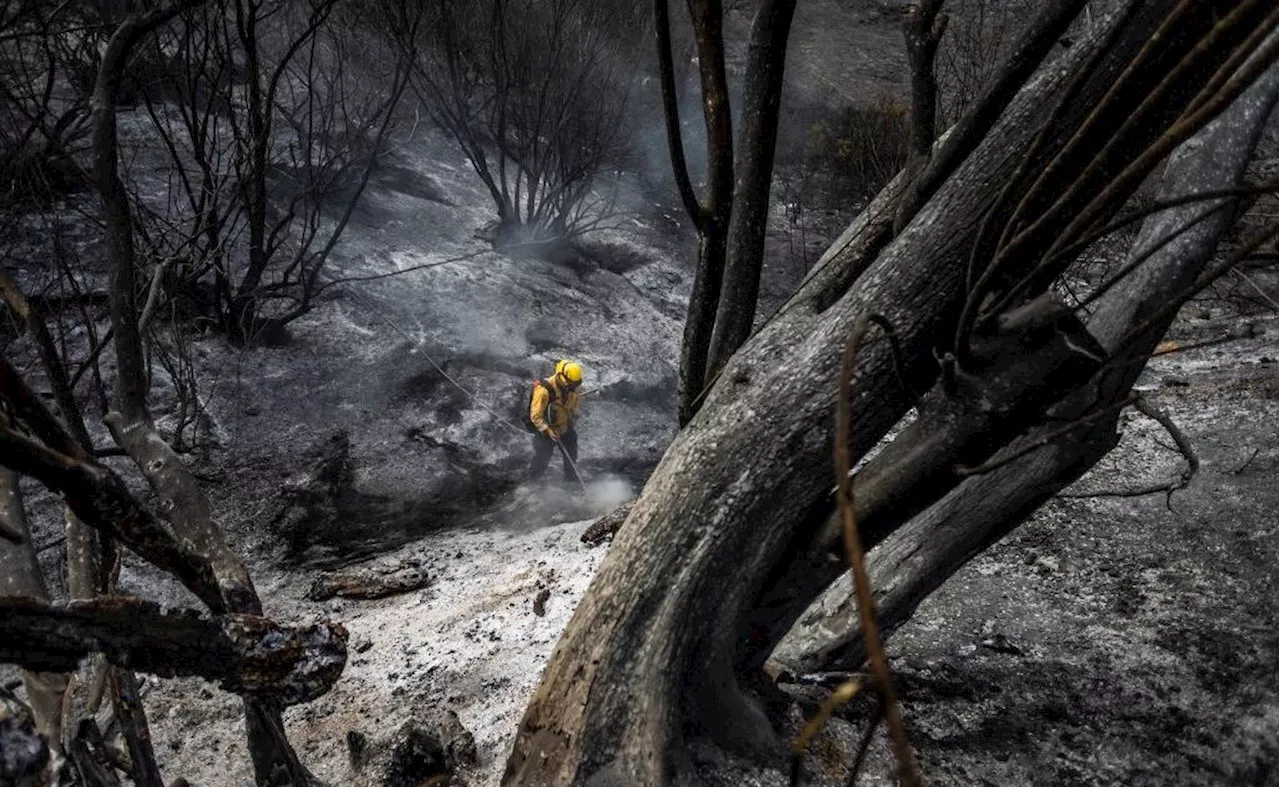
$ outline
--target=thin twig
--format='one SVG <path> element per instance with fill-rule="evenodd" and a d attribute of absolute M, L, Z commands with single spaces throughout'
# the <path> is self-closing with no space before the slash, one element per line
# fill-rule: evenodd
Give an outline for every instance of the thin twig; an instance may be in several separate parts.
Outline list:
<path fill-rule="evenodd" d="M 1172 494 L 1187 487 L 1199 470 L 1200 462 L 1189 439 L 1177 426 L 1168 415 L 1161 411 L 1140 395 L 1133 403 L 1135 409 L 1158 423 L 1174 441 L 1177 450 L 1186 461 L 1187 466 L 1177 478 L 1164 482 L 1126 490 L 1112 490 L 1084 493 L 1061 493 L 1057 497 L 1068 498 L 1118 497 L 1124 498 L 1138 497 L 1162 492 L 1166 494 L 1166 507 L 1172 512 L 1171 502 Z"/>
<path fill-rule="evenodd" d="M 873 672 L 880 692 L 882 705 L 898 763 L 900 782 L 907 787 L 915 787 L 919 781 L 914 766 L 909 742 L 902 724 L 874 609 L 870 580 L 865 564 L 864 553 L 855 519 L 851 477 L 852 457 L 848 438 L 852 430 L 850 402 L 854 359 L 871 322 L 864 315 L 855 322 L 845 346 L 842 361 L 836 417 L 836 430 L 834 451 L 837 479 L 837 504 L 841 513 L 847 558 L 852 570 L 854 587 L 857 596 L 862 630 Z"/>
<path fill-rule="evenodd" d="M 861 739 L 853 761 L 851 765 L 847 782 L 850 787 L 854 785 L 867 756 L 874 734 L 885 718 L 882 707 L 877 707 L 875 710 Z"/>
<path fill-rule="evenodd" d="M 85 372 L 90 370 L 102 352 L 110 343 L 114 336 L 114 328 L 109 328 L 104 334 L 93 349 L 89 356 L 75 372 L 72 376 L 69 384 L 74 391 L 78 382 Z"/>
<path fill-rule="evenodd" d="M 1174 481 L 1168 489 L 1168 494 L 1171 498 L 1173 491 L 1186 488 L 1199 470 L 1200 462 L 1189 439 L 1168 415 L 1154 406 L 1147 399 L 1140 397 L 1135 404 L 1135 409 L 1158 423 L 1174 441 L 1183 457 L 1187 463 L 1187 467 L 1178 479 Z"/>

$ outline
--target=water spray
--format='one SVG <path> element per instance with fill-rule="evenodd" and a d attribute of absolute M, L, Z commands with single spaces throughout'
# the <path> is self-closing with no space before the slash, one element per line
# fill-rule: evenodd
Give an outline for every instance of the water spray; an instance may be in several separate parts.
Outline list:
<path fill-rule="evenodd" d="M 558 447 L 561 453 L 583 490 L 584 498 L 589 496 L 586 484 L 578 470 L 576 463 L 570 456 L 568 451 L 559 440 L 554 440 L 555 445 Z"/>

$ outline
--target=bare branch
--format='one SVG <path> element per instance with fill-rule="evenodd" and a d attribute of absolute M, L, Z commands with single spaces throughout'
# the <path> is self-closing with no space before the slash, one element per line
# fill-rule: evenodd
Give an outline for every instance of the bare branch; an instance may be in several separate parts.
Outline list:
<path fill-rule="evenodd" d="M 1083 492 L 1061 493 L 1056 496 L 1064 498 L 1119 497 L 1137 497 L 1157 493 L 1166 493 L 1166 506 L 1171 510 L 1171 499 L 1174 492 L 1186 488 L 1199 470 L 1200 462 L 1189 439 L 1177 426 L 1168 415 L 1158 409 L 1144 397 L 1137 396 L 1133 403 L 1135 409 L 1157 422 L 1173 439 L 1178 451 L 1186 461 L 1187 466 L 1179 476 L 1168 481 L 1130 489 Z"/>

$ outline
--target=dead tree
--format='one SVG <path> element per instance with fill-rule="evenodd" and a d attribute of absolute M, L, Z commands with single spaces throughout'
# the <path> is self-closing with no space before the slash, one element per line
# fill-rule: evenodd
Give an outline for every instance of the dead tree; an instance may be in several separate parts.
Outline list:
<path fill-rule="evenodd" d="M 57 30 L 77 24 L 77 10 L 66 4 L 8 3 L 0 13 L 0 207 L 46 205 L 51 199 L 87 185 L 88 175 L 76 160 L 87 132 L 83 101 L 65 99 L 59 91 L 74 65 L 67 57 Z"/>
<path fill-rule="evenodd" d="M 185 519 L 206 500 L 174 499 L 193 490 L 173 482 L 170 461 L 181 466 L 176 456 L 165 456 L 164 445 L 145 424 L 133 424 L 129 440 L 152 438 L 138 452 L 153 459 L 149 479 L 158 493 L 168 490 L 174 503 L 167 523 L 158 519 L 131 495 L 121 479 L 86 453 L 4 358 L 0 360 L 0 465 L 35 478 L 62 495 L 78 519 L 174 575 L 221 617 L 211 621 L 188 611 L 167 617 L 155 608 L 115 599 L 74 603 L 57 608 L 32 604 L 13 606 L 5 616 L 13 624 L 11 647 L 0 658 L 38 667 L 64 668 L 86 653 L 101 650 L 122 667 L 136 666 L 163 674 L 197 674 L 217 679 L 245 695 L 251 748 L 260 784 L 308 784 L 311 780 L 288 746 L 279 717 L 279 703 L 305 701 L 326 690 L 345 665 L 345 630 L 328 624 L 295 631 L 284 629 L 261 617 L 261 607 L 245 570 L 227 548 L 211 522 Z M 131 680 L 112 685 L 126 706 L 138 704 Z M 203 665 L 190 649 L 192 642 L 202 642 L 217 663 Z M 122 716 L 122 728 L 141 720 L 133 713 Z M 89 756 L 73 746 L 73 758 Z"/>
<path fill-rule="evenodd" d="M 371 23 L 360 6 L 325 0 L 299 8 L 295 3 L 237 1 L 209 6 L 202 4 L 183 13 L 181 23 L 155 37 L 145 51 L 168 67 L 153 87 L 174 98 L 173 108 L 145 93 L 143 99 L 154 128 L 168 153 L 172 188 L 168 203 L 156 205 L 138 198 L 134 229 L 154 270 L 148 321 L 159 295 L 183 299 L 241 343 L 275 333 L 310 309 L 320 289 L 322 272 L 361 199 L 377 165 L 408 83 L 409 65 L 389 48 L 359 41 Z"/>
<path fill-rule="evenodd" d="M 671 783 L 687 765 L 686 733 L 696 730 L 719 746 L 751 758 L 781 762 L 781 748 L 757 696 L 765 657 L 832 576 L 809 577 L 813 566 L 831 562 L 821 537 L 831 510 L 829 467 L 839 352 L 854 321 L 871 318 L 892 328 L 893 340 L 868 341 L 858 356 L 851 399 L 853 458 L 861 457 L 926 393 L 927 413 L 947 429 L 927 467 L 916 469 L 910 444 L 890 447 L 902 460 L 861 481 L 882 488 L 886 512 L 859 510 L 864 544 L 878 543 L 917 511 L 894 505 L 904 496 L 927 508 L 963 480 L 939 469 L 938 459 L 979 468 L 1072 389 L 1087 384 L 1098 368 L 1097 341 L 1079 347 L 1056 336 L 1058 326 L 1080 335 L 1080 319 L 1050 298 L 1052 282 L 1164 158 L 1233 101 L 1275 59 L 1275 13 L 1263 2 L 1130 2 L 1019 89 L 963 157 L 901 232 L 887 240 L 901 181 L 842 237 L 788 303 L 728 362 L 693 421 L 680 432 L 651 478 L 565 632 L 524 715 L 505 778 L 505 784 Z M 1022 422 L 994 439 L 983 439 L 982 393 Z M 1045 383 L 1059 374 L 1073 378 L 1071 387 Z M 1133 299 L 1142 297 L 1141 285 L 1124 281 Z M 1021 375 L 1016 356 L 1035 359 Z M 1026 350 L 1043 345 L 1057 361 Z"/>
<path fill-rule="evenodd" d="M 630 137 L 626 122 L 633 70 L 627 55 L 636 48 L 627 27 L 616 20 L 631 15 L 628 4 L 603 5 L 573 0 L 493 0 L 458 2 L 451 0 L 431 5 L 393 0 L 383 3 L 391 36 L 413 62 L 413 88 L 433 121 L 455 141 L 492 198 L 499 217 L 495 241 L 498 247 L 554 250 L 566 240 L 595 228 L 615 212 L 610 189 L 597 193 L 597 177 L 621 160 Z"/>
<path fill-rule="evenodd" d="M 137 509 L 118 478 L 92 463 L 59 435 L 32 400 L 24 401 L 22 410 L 38 427 L 46 451 L 11 432 L 8 436 L 12 458 L 9 467 L 37 474 L 50 486 L 74 488 L 81 500 L 77 515 L 97 528 L 109 531 L 158 565 L 175 572 L 215 612 L 261 615 L 262 608 L 251 579 L 213 521 L 209 503 L 193 475 L 154 429 L 147 403 L 148 389 L 140 321 L 131 203 L 119 173 L 115 110 L 123 68 L 131 52 L 141 39 L 200 1 L 188 0 L 160 10 L 132 11 L 112 35 L 100 66 L 92 98 L 95 175 L 105 217 L 107 260 L 111 271 L 110 308 L 118 375 L 110 414 L 104 419 L 117 443 L 128 453 L 159 497 L 167 501 L 166 524 L 134 514 L 122 522 L 124 512 Z M 259 785 L 308 784 L 311 778 L 286 740 L 278 706 L 273 700 L 245 699 L 250 751 Z M 139 523 L 146 525 L 141 540 L 137 531 Z"/>
<path fill-rule="evenodd" d="M 688 173 L 680 127 L 667 0 L 655 0 L 655 31 L 669 149 L 678 191 L 699 235 L 699 251 L 681 348 L 678 420 L 683 427 L 696 413 L 706 387 L 751 332 L 758 298 L 788 35 L 795 8 L 795 0 L 765 0 L 754 17 L 750 35 L 742 117 L 735 146 L 724 57 L 723 10 L 719 0 L 690 0 L 688 4 L 697 48 L 707 139 L 707 194 L 699 201 Z"/>
<path fill-rule="evenodd" d="M 999 465 L 969 477 L 884 540 L 869 562 L 882 622 L 891 629 L 906 621 L 925 598 L 980 551 L 1004 537 L 1057 492 L 1081 476 L 1113 447 L 1122 404 L 1130 398 L 1133 384 L 1174 316 L 1166 305 L 1184 298 L 1211 262 L 1238 209 L 1239 198 L 1194 199 L 1198 194 L 1229 193 L 1242 187 L 1249 159 L 1276 103 L 1277 81 L 1275 69 L 1239 99 L 1236 105 L 1189 142 L 1172 158 L 1157 201 L 1176 204 L 1146 220 L 1124 267 L 1133 267 L 1129 288 L 1110 287 L 1099 293 L 1088 329 L 1114 359 L 1095 376 L 1088 388 L 1056 406 L 1048 415 L 1058 423 L 1038 425 L 992 460 Z M 858 668 L 863 652 L 856 610 L 843 585 L 836 585 L 780 646 L 776 658 L 794 671 Z M 1160 316 L 1137 334 L 1133 333 L 1152 313 Z M 1082 420 L 1095 411 L 1104 417 Z"/>

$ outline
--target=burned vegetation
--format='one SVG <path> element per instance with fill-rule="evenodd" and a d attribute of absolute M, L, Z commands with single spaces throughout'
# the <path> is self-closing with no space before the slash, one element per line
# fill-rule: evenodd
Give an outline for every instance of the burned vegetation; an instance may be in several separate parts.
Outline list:
<path fill-rule="evenodd" d="M 639 2 L 181 0 L 86 5 L 19 0 L 0 7 L 0 631 L 0 786 L 413 784 L 596 785 L 1113 782 L 1234 783 L 1275 779 L 1276 9 L 1261 0 L 937 0 L 856 10 L 830 0 Z"/>

